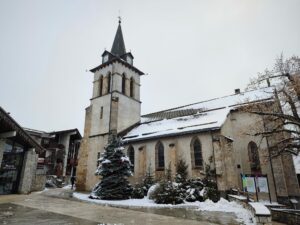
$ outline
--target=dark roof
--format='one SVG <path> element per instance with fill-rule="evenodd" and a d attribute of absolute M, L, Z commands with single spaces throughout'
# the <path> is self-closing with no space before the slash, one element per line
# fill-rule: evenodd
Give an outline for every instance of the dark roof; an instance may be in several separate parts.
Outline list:
<path fill-rule="evenodd" d="M 7 132 L 12 131 L 12 130 L 17 132 L 16 138 L 22 142 L 22 144 L 28 147 L 30 147 L 35 148 L 37 152 L 45 151 L 44 150 L 44 148 L 40 145 L 23 129 L 4 109 L 0 107 L 0 133 L 3 132 Z"/>
<path fill-rule="evenodd" d="M 112 47 L 111 52 L 113 55 L 120 56 L 125 54 L 126 52 L 125 45 L 122 32 L 120 20 L 119 23 L 118 28 L 117 30 Z"/>
<path fill-rule="evenodd" d="M 46 137 L 50 138 L 57 134 L 61 134 L 75 132 L 77 133 L 72 136 L 76 136 L 76 138 L 81 139 L 82 139 L 82 137 L 78 129 L 77 128 L 64 130 L 56 131 L 47 132 L 33 129 L 29 128 L 25 128 L 23 127 L 24 130 L 31 135 L 42 137 Z"/>
<path fill-rule="evenodd" d="M 131 69 L 140 75 L 144 75 L 144 73 L 135 67 L 131 65 L 124 60 L 122 60 L 122 59 L 118 57 L 115 57 L 110 60 L 90 70 L 90 72 L 94 72 L 93 73 L 100 69 L 105 67 L 114 62 L 118 62 Z"/>
<path fill-rule="evenodd" d="M 119 22 L 118 28 L 117 30 L 112 47 L 111 52 L 110 52 L 106 50 L 103 52 L 102 57 L 108 54 L 109 58 L 107 62 L 103 63 L 96 67 L 90 70 L 90 72 L 95 72 L 100 69 L 101 69 L 114 62 L 119 62 L 123 64 L 125 66 L 131 69 L 140 75 L 144 75 L 144 73 L 126 61 L 126 56 L 130 55 L 129 56 L 133 59 L 134 58 L 131 52 L 126 52 L 126 50 L 122 32 L 120 21 Z"/>
<path fill-rule="evenodd" d="M 60 134 L 67 133 L 76 132 L 76 134 L 75 134 L 77 138 L 82 139 L 82 137 L 78 129 L 76 127 L 75 129 L 71 129 L 58 131 L 49 132 L 49 134 Z"/>

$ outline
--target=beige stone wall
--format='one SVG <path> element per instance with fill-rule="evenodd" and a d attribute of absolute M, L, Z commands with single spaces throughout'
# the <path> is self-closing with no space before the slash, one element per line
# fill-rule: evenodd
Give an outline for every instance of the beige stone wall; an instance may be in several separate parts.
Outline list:
<path fill-rule="evenodd" d="M 128 96 L 130 96 L 129 89 L 130 91 L 130 78 L 133 78 L 135 82 L 134 89 L 134 99 L 139 101 L 140 99 L 140 75 L 137 74 L 137 73 L 121 64 L 117 62 L 113 64 L 113 74 L 116 74 L 116 76 L 114 76 L 114 82 L 113 87 L 114 85 L 114 90 L 116 90 L 121 93 L 122 91 L 122 82 L 121 75 L 124 73 L 126 77 L 126 83 L 125 94 Z"/>
<path fill-rule="evenodd" d="M 35 174 L 33 180 L 32 184 L 31 191 L 40 191 L 44 190 L 46 181 L 46 175 L 44 174 Z"/>
<path fill-rule="evenodd" d="M 213 148 L 214 162 L 216 169 L 217 180 L 218 188 L 221 191 L 225 191 L 229 189 L 230 188 L 238 188 L 239 184 L 238 183 L 239 174 L 237 174 L 236 169 L 235 154 L 233 150 L 233 144 L 232 140 L 216 132 L 213 136 Z"/>
<path fill-rule="evenodd" d="M 240 175 L 241 173 L 246 174 L 251 174 L 251 170 L 250 165 L 248 151 L 248 144 L 252 141 L 257 144 L 258 148 L 262 174 L 267 174 L 271 193 L 271 197 L 274 202 L 276 199 L 275 186 L 277 192 L 277 196 L 284 197 L 288 197 L 287 178 L 289 173 L 291 174 L 289 183 L 290 189 L 290 193 L 298 193 L 299 189 L 296 184 L 296 176 L 292 170 L 292 166 L 286 167 L 283 163 L 282 157 L 279 157 L 272 159 L 272 166 L 269 157 L 268 146 L 266 140 L 258 136 L 249 135 L 249 132 L 256 127 L 262 126 L 258 129 L 261 129 L 263 125 L 262 120 L 258 116 L 251 114 L 234 112 L 230 114 L 222 127 L 221 134 L 229 137 L 233 139 L 233 146 L 235 169 L 236 172 L 227 172 L 227 180 L 234 176 L 238 177 L 238 185 L 241 190 L 242 186 Z M 286 164 L 293 165 L 291 158 L 286 158 Z M 268 199 L 270 197 L 265 194 L 261 194 L 260 198 Z M 236 168 L 238 164 L 242 167 L 240 169 Z M 271 137 L 267 141 L 272 142 Z M 231 185 L 226 185 L 228 189 Z M 273 176 L 271 165 L 273 168 Z M 288 172 L 284 173 L 286 169 Z M 275 181 L 272 179 L 275 178 Z"/>
<path fill-rule="evenodd" d="M 94 186 L 100 179 L 94 174 L 97 168 L 97 163 L 99 152 L 103 152 L 108 139 L 108 134 L 105 135 L 89 136 L 92 124 L 91 116 L 92 114 L 92 107 L 88 107 L 86 111 L 86 115 L 85 128 L 84 133 L 86 134 L 82 140 L 78 157 L 77 176 L 77 180 L 76 184 L 78 190 L 91 190 Z"/>
<path fill-rule="evenodd" d="M 202 146 L 202 154 L 204 162 L 204 165 L 207 164 L 211 165 L 212 170 L 215 166 L 210 161 L 213 155 L 212 137 L 210 133 L 202 133 L 204 134 L 192 135 L 187 135 L 169 138 L 164 138 L 157 140 L 152 140 L 141 142 L 131 144 L 134 148 L 135 152 L 135 169 L 133 181 L 139 181 L 145 176 L 146 172 L 150 169 L 151 173 L 158 178 L 164 174 L 164 171 L 155 171 L 155 148 L 158 141 L 160 140 L 164 146 L 164 150 L 165 170 L 171 165 L 171 170 L 173 175 L 175 175 L 176 169 L 176 164 L 179 159 L 183 159 L 187 163 L 188 167 L 188 173 L 189 177 L 202 177 L 205 173 L 204 169 L 198 169 L 192 168 L 191 161 L 191 145 L 190 147 L 191 142 L 194 137 L 198 137 L 200 139 Z M 126 152 L 130 145 L 125 145 Z M 140 160 L 144 158 L 144 161 Z"/>
<path fill-rule="evenodd" d="M 262 174 L 267 174 L 272 196 L 272 200 L 276 200 L 274 184 L 273 177 L 270 164 L 268 160 L 268 152 L 267 145 L 265 139 L 262 140 L 261 137 L 256 137 L 249 135 L 249 131 L 255 127 L 263 126 L 259 117 L 252 114 L 234 112 L 229 114 L 227 119 L 222 127 L 221 134 L 230 138 L 232 138 L 233 157 L 234 157 L 233 161 L 234 165 L 233 166 L 234 170 L 231 172 L 227 170 L 226 172 L 227 180 L 232 179 L 230 180 L 236 179 L 238 184 L 234 186 L 237 188 L 242 189 L 241 174 L 251 174 L 251 170 L 248 152 L 248 144 L 252 141 L 257 144 L 261 166 Z M 227 183 L 226 189 L 231 188 L 230 183 Z M 240 168 L 237 166 L 240 165 Z"/>
<path fill-rule="evenodd" d="M 126 96 L 122 95 L 118 93 L 114 93 L 114 97 L 115 96 L 119 99 L 118 102 L 118 107 L 117 122 L 118 120 L 117 128 L 118 132 L 119 132 L 139 122 L 140 121 L 141 107 L 141 103 Z"/>
<path fill-rule="evenodd" d="M 108 141 L 108 135 L 103 135 L 105 136 L 100 136 L 94 137 L 89 139 L 89 154 L 87 162 L 87 169 L 86 180 L 85 187 L 86 185 L 86 190 L 91 190 L 95 185 L 95 184 L 99 182 L 99 177 L 95 175 L 96 169 L 97 169 L 98 155 L 99 155 L 104 152 L 104 148 L 106 145 Z"/>
<path fill-rule="evenodd" d="M 90 136 L 97 135 L 110 132 L 109 131 L 110 112 L 111 106 L 110 104 L 111 100 L 111 95 L 109 94 L 92 100 L 91 103 L 92 106 L 91 111 L 91 122 L 90 126 L 91 130 L 90 132 Z M 103 107 L 102 120 L 101 117 L 101 107 Z M 86 136 L 85 133 L 84 136 Z"/>
<path fill-rule="evenodd" d="M 107 76 L 112 70 L 112 65 L 109 65 L 104 68 L 95 72 L 94 74 L 93 89 L 93 93 L 92 98 L 94 98 L 98 97 L 100 92 L 99 87 L 99 80 L 101 76 L 103 76 L 102 93 L 101 91 L 102 95 L 108 94 L 107 93 Z"/>
<path fill-rule="evenodd" d="M 87 163 L 89 151 L 89 139 L 91 127 L 91 116 L 92 106 L 86 108 L 85 123 L 84 132 L 84 136 L 81 141 L 80 147 L 78 155 L 78 164 L 76 172 L 77 180 L 76 182 L 77 190 L 82 190 L 80 191 L 86 190 L 86 183 L 87 167 Z"/>
<path fill-rule="evenodd" d="M 104 148 L 107 144 L 109 132 L 115 130 L 119 132 L 140 121 L 140 107 L 141 107 L 139 91 L 140 85 L 140 76 L 132 70 L 117 62 L 115 62 L 99 70 L 94 73 L 93 94 L 90 105 L 86 111 L 84 136 L 81 145 L 78 158 L 77 177 L 77 186 L 79 190 L 91 190 L 99 180 L 95 173 L 97 166 L 98 153 L 103 151 Z M 122 76 L 123 72 L 129 80 L 132 76 L 135 81 L 135 94 L 134 98 L 129 97 L 121 94 L 122 88 Z M 99 97 L 99 78 L 103 75 L 103 81 L 102 96 Z M 108 84 L 107 79 L 108 74 L 111 74 L 111 93 L 109 93 L 107 88 Z M 126 92 L 129 95 L 128 89 Z"/>
<path fill-rule="evenodd" d="M 131 144 L 135 150 L 135 171 L 133 180 L 138 181 L 142 179 L 151 164 L 151 173 L 157 177 L 162 176 L 164 172 L 159 171 L 155 171 L 155 147 L 158 141 L 162 142 L 164 146 L 165 164 L 165 170 L 170 163 L 174 175 L 176 163 L 181 157 L 188 165 L 188 176 L 195 177 L 204 176 L 205 172 L 204 169 L 195 169 L 192 167 L 191 150 L 191 142 L 193 138 L 198 137 L 201 141 L 204 164 L 210 165 L 212 169 L 216 169 L 218 188 L 224 191 L 234 188 L 242 189 L 241 174 L 251 174 L 251 170 L 248 152 L 248 145 L 251 141 L 257 144 L 261 165 L 262 175 L 267 173 L 272 200 L 276 202 L 275 184 L 277 188 L 277 195 L 282 197 L 298 195 L 299 189 L 291 158 L 288 156 L 281 157 L 272 160 L 274 175 L 273 177 L 266 140 L 249 135 L 249 131 L 252 126 L 262 126 L 261 119 L 257 116 L 244 113 L 232 112 L 227 118 L 220 131 L 198 133 L 197 135 L 185 135 L 169 138 L 164 138 L 139 142 Z M 259 195 L 259 199 L 268 199 L 270 195 L 261 193 Z M 130 146 L 127 143 L 126 149 Z M 275 177 L 275 182 L 272 178 Z"/>
<path fill-rule="evenodd" d="M 18 192 L 22 194 L 27 194 L 31 192 L 32 184 L 34 180 L 34 175 L 35 177 L 37 164 L 38 155 L 36 154 L 34 149 L 29 149 L 25 152 L 24 157 L 23 164 L 21 174 L 20 181 L 18 189 Z"/>
<path fill-rule="evenodd" d="M 287 185 L 287 189 L 289 197 L 290 196 L 300 196 L 299 189 L 299 185 L 296 173 L 295 174 L 295 169 L 292 157 L 292 155 L 283 155 L 282 158 L 282 162 L 284 171 L 284 175 L 286 179 Z"/>

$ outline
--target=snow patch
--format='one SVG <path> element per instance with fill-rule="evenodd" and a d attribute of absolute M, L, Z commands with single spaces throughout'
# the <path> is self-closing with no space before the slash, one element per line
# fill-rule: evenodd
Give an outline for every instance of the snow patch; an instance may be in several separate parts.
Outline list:
<path fill-rule="evenodd" d="M 74 197 L 81 200 L 98 204 L 102 205 L 115 206 L 119 206 L 135 208 L 141 208 L 145 207 L 150 208 L 188 208 L 196 210 L 207 211 L 213 211 L 233 213 L 236 215 L 238 222 L 244 223 L 247 225 L 255 225 L 255 223 L 252 219 L 252 215 L 250 211 L 247 210 L 240 205 L 235 202 L 230 202 L 222 198 L 216 203 L 212 202 L 211 200 L 207 200 L 204 202 L 186 202 L 182 204 L 175 205 L 167 204 L 157 204 L 152 200 L 150 200 L 147 196 L 142 199 L 115 200 L 114 201 L 110 200 L 106 200 L 90 199 L 88 194 L 86 194 L 75 192 L 74 191 L 73 196 Z M 152 185 L 148 192 L 148 195 L 156 189 L 156 185 Z"/>
<path fill-rule="evenodd" d="M 124 162 L 125 161 L 129 162 L 130 161 L 128 157 L 127 156 L 123 156 L 122 158 L 121 156 L 121 161 Z"/>
<path fill-rule="evenodd" d="M 106 159 L 100 163 L 105 164 L 111 163 L 112 162 L 108 159 Z"/>
<path fill-rule="evenodd" d="M 270 211 L 269 210 L 266 206 L 261 203 L 257 202 L 249 202 L 250 205 L 254 208 L 256 216 L 257 215 L 271 215 Z"/>

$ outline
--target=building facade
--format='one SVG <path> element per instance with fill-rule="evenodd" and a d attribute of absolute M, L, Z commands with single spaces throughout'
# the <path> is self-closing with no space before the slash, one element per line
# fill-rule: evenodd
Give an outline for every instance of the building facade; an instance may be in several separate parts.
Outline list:
<path fill-rule="evenodd" d="M 38 162 L 37 166 L 39 170 L 44 170 L 45 175 L 55 175 L 61 178 L 61 177 L 76 176 L 77 161 L 80 144 L 82 137 L 78 129 L 61 130 L 61 131 L 48 132 L 36 130 L 25 128 L 26 132 L 30 134 L 33 139 L 43 147 L 45 151 L 44 151 L 38 155 Z"/>
<path fill-rule="evenodd" d="M 189 177 L 203 177 L 206 173 L 206 167 L 214 171 L 219 191 L 225 194 L 230 189 L 244 190 L 243 181 L 249 175 L 249 181 L 259 181 L 260 189 L 257 198 L 283 202 L 292 197 L 299 198 L 300 192 L 291 155 L 285 155 L 270 159 L 269 140 L 249 135 L 247 133 L 251 126 L 265 126 L 262 117 L 244 112 L 239 109 L 243 102 L 271 101 L 273 97 L 272 91 L 264 89 L 241 93 L 237 90 L 235 94 L 219 98 L 166 110 L 141 116 L 140 110 L 141 106 L 140 97 L 140 76 L 144 74 L 133 65 L 133 57 L 131 53 L 126 52 L 120 23 L 111 50 L 111 52 L 105 51 L 102 56 L 102 64 L 90 71 L 94 73 L 93 90 L 93 95 L 90 106 L 86 108 L 86 113 L 84 134 L 79 155 L 79 163 L 77 173 L 77 187 L 82 190 L 91 190 L 100 179 L 94 173 L 98 165 L 97 160 L 107 143 L 109 133 L 114 132 L 122 136 L 127 153 L 134 167 L 134 173 L 133 182 L 141 180 L 149 170 L 156 177 L 163 176 L 166 169 L 170 167 L 174 175 L 177 161 L 181 159 L 187 163 Z"/>
<path fill-rule="evenodd" d="M 94 175 L 97 165 L 97 160 L 107 143 L 110 132 L 123 132 L 140 121 L 141 110 L 140 91 L 140 76 L 144 74 L 133 65 L 133 56 L 130 52 L 126 52 L 123 36 L 121 28 L 121 24 L 119 24 L 112 48 L 110 52 L 106 51 L 102 54 L 102 64 L 91 70 L 94 75 L 93 88 L 93 94 L 90 106 L 86 108 L 84 134 L 79 155 L 79 163 L 77 173 L 77 189 L 89 190 L 98 182 L 99 178 Z"/>
<path fill-rule="evenodd" d="M 24 194 L 31 192 L 34 188 L 36 179 L 36 173 L 38 154 L 41 154 L 44 150 L 41 145 L 38 144 L 6 111 L 0 107 L 0 195 L 5 194 L 23 193 Z"/>

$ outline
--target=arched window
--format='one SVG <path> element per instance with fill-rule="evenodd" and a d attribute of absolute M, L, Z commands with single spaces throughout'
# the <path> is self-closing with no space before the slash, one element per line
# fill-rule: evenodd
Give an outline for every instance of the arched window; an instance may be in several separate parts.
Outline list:
<path fill-rule="evenodd" d="M 203 166 L 203 161 L 202 152 L 201 143 L 199 139 L 199 138 L 195 137 L 197 138 L 193 138 L 191 142 L 191 155 L 192 163 L 193 167 L 198 168 L 202 168 Z"/>
<path fill-rule="evenodd" d="M 103 77 L 101 74 L 99 81 L 99 96 L 102 96 L 103 82 Z"/>
<path fill-rule="evenodd" d="M 111 74 L 109 73 L 107 77 L 107 93 L 110 93 L 111 89 Z"/>
<path fill-rule="evenodd" d="M 131 146 L 130 145 L 127 151 L 127 154 L 129 158 L 132 165 L 132 171 L 134 171 L 135 156 L 134 153 L 135 155 L 134 150 L 135 149 Z"/>
<path fill-rule="evenodd" d="M 126 78 L 125 74 L 122 74 L 122 93 L 125 94 L 126 82 Z"/>
<path fill-rule="evenodd" d="M 260 173 L 261 173 L 260 161 L 259 156 L 258 148 L 256 144 L 257 143 L 255 143 L 251 141 L 248 145 L 248 153 L 251 170 L 251 173 L 255 174 Z"/>
<path fill-rule="evenodd" d="M 130 97 L 134 97 L 134 83 L 135 83 L 133 78 L 131 78 L 130 81 Z"/>
<path fill-rule="evenodd" d="M 160 140 L 156 145 L 155 153 L 156 157 L 156 170 L 164 170 L 165 165 L 164 162 L 164 147 Z"/>

